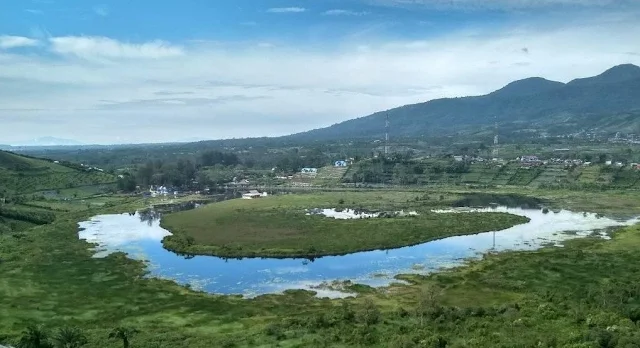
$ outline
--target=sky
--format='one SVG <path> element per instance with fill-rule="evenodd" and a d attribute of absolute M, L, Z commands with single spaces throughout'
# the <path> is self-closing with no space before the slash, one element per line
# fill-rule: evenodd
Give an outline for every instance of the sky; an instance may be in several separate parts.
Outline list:
<path fill-rule="evenodd" d="M 76 140 L 88 144 L 139 143 L 284 135 L 322 127 L 394 107 L 439 98 L 486 94 L 516 79 L 537 76 L 564 82 L 574 78 L 596 75 L 613 66 L 625 63 L 640 64 L 640 1 L 632 0 L 185 0 L 146 1 L 138 0 L 0 0 L 0 144 L 10 144 L 48 136 Z"/>

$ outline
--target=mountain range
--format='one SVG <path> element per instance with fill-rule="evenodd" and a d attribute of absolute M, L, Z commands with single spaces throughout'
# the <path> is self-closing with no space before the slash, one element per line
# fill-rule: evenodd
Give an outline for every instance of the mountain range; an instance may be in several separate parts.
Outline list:
<path fill-rule="evenodd" d="M 534 77 L 512 82 L 500 89 L 486 95 L 432 100 L 427 102 L 402 106 L 318 129 L 287 136 L 290 140 L 330 140 L 364 138 L 383 138 L 385 131 L 385 118 L 390 120 L 390 135 L 397 137 L 409 137 L 437 135 L 471 134 L 492 131 L 494 124 L 499 124 L 500 131 L 512 133 L 525 132 L 559 134 L 581 130 L 640 133 L 640 67 L 630 64 L 624 64 L 613 67 L 594 77 L 581 78 L 565 83 Z"/>

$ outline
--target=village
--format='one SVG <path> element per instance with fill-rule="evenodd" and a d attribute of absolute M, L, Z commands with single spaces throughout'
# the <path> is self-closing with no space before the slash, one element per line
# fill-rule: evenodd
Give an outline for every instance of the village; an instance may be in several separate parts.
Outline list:
<path fill-rule="evenodd" d="M 352 159 L 334 161 L 332 165 L 320 168 L 310 167 L 305 167 L 294 173 L 287 173 L 279 172 L 277 168 L 272 168 L 270 175 L 255 176 L 237 175 L 230 181 L 217 187 L 217 190 L 231 191 L 238 192 L 239 197 L 247 200 L 264 198 L 269 196 L 268 189 L 277 187 L 297 189 L 327 187 L 327 184 L 340 186 L 344 185 L 343 180 L 349 180 L 346 176 L 348 170 L 358 164 Z M 582 159 L 571 159 L 556 157 L 543 159 L 536 155 L 522 155 L 513 159 L 493 158 L 489 159 L 478 156 L 456 155 L 450 157 L 450 161 L 474 168 L 480 165 L 486 168 L 501 168 L 506 166 L 518 168 L 524 170 L 542 167 L 572 169 L 577 167 L 586 168 L 594 166 L 623 169 L 640 170 L 640 164 L 634 162 L 628 163 L 606 159 L 602 162 L 587 161 Z M 214 188 L 207 187 L 200 190 L 182 190 L 178 188 L 163 186 L 152 186 L 146 191 L 142 192 L 143 196 L 148 198 L 155 197 L 176 198 L 193 194 L 202 195 L 209 195 Z M 480 182 L 484 182 L 490 179 L 479 178 Z M 462 179 L 463 183 L 469 179 Z M 503 183 L 508 184 L 509 180 Z"/>

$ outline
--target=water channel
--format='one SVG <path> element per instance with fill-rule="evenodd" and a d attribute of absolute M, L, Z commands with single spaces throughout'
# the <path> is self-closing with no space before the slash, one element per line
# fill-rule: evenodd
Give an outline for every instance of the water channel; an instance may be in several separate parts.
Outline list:
<path fill-rule="evenodd" d="M 565 240 L 593 235 L 608 238 L 605 229 L 637 223 L 637 219 L 622 221 L 587 213 L 580 213 L 564 210 L 555 212 L 539 209 L 501 207 L 472 209 L 476 211 L 506 212 L 528 217 L 531 222 L 499 231 L 463 236 L 451 237 L 414 246 L 382 251 L 359 252 L 343 256 L 324 257 L 312 261 L 300 259 L 225 259 L 209 256 L 183 257 L 164 249 L 160 240 L 171 233 L 159 226 L 160 213 L 153 211 L 95 216 L 88 221 L 80 222 L 79 238 L 95 244 L 95 257 L 104 257 L 115 252 L 125 252 L 129 257 L 146 261 L 151 276 L 169 279 L 202 291 L 219 294 L 238 294 L 250 297 L 262 294 L 279 293 L 289 289 L 312 289 L 321 297 L 340 297 L 352 295 L 323 285 L 333 282 L 346 280 L 372 286 L 384 286 L 396 281 L 392 278 L 399 273 L 428 273 L 462 264 L 465 259 L 481 257 L 485 252 L 512 250 L 533 250 L 550 243 L 560 247 Z M 458 208 L 438 213 L 451 214 L 465 213 L 467 208 Z"/>

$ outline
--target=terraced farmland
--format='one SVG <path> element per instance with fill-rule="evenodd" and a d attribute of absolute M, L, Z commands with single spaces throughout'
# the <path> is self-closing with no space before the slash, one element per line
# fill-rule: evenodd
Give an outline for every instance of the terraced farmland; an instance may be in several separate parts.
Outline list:
<path fill-rule="evenodd" d="M 334 185 L 340 182 L 347 172 L 349 167 L 341 167 L 327 166 L 319 169 L 317 174 L 313 181 L 313 185 Z"/>
<path fill-rule="evenodd" d="M 411 173 L 411 168 L 401 170 L 378 172 L 373 183 L 392 183 L 400 181 L 394 176 L 399 172 L 408 176 L 413 184 L 438 186 L 453 185 L 473 185 L 506 186 L 541 188 L 586 188 L 590 187 L 640 189 L 640 171 L 628 166 L 622 168 L 602 165 L 578 166 L 567 166 L 563 164 L 548 164 L 537 167 L 525 167 L 516 162 L 501 164 L 492 162 L 474 163 L 469 165 L 465 171 L 460 173 L 443 171 L 442 162 L 434 163 L 427 162 L 422 164 L 423 170 L 422 174 Z M 349 172 L 345 180 L 355 173 L 361 177 L 368 177 L 364 171 L 359 169 L 356 164 Z M 415 162 L 412 166 L 416 166 Z"/>
<path fill-rule="evenodd" d="M 98 171 L 90 171 L 68 167 L 44 160 L 25 157 L 10 153 L 0 151 L 0 190 L 18 194 L 31 193 L 48 190 L 58 190 L 100 185 L 107 185 L 115 183 L 116 179 L 113 175 Z"/>

